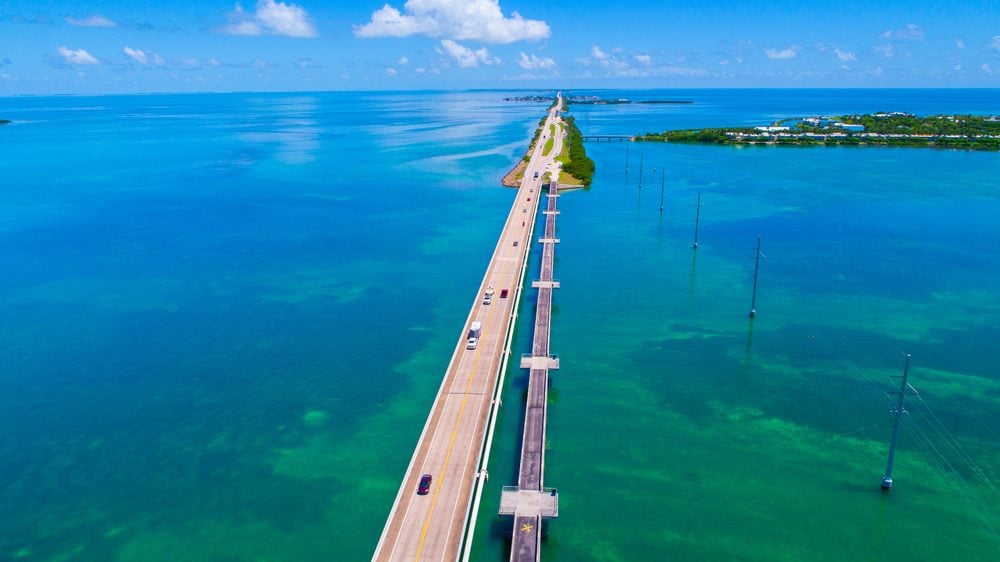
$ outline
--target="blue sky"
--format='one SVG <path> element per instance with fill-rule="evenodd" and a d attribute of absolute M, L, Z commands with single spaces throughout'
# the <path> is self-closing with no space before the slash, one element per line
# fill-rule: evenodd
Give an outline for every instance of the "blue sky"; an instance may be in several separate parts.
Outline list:
<path fill-rule="evenodd" d="M 865 87 L 1000 87 L 1000 1 L 814 1 L 754 2 L 584 0 L 537 2 L 522 0 L 296 0 L 292 1 L 136 0 L 6 0 L 0 4 L 0 95 L 213 91 L 270 91 L 470 88 Z"/>

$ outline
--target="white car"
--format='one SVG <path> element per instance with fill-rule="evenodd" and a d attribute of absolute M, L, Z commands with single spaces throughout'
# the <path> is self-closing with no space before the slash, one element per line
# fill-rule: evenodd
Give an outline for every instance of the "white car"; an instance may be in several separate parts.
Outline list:
<path fill-rule="evenodd" d="M 478 344 L 478 338 L 472 337 L 470 337 L 467 342 L 467 346 L 466 349 L 469 350 L 473 350 L 477 348 Z"/>

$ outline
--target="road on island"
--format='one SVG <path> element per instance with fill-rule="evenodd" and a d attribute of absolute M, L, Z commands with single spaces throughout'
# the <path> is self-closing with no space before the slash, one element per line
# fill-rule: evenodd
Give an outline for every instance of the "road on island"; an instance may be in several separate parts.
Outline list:
<path fill-rule="evenodd" d="M 477 467 L 485 442 L 490 409 L 496 396 L 498 374 L 510 351 L 504 349 L 508 331 L 512 329 L 525 264 L 545 172 L 557 173 L 555 158 L 561 151 L 563 138 L 557 125 L 553 146 L 546 156 L 542 154 L 552 125 L 559 123 L 560 96 L 549 112 L 524 173 L 522 181 L 467 320 L 459 335 L 453 355 L 400 487 L 373 557 L 377 561 L 452 561 L 458 558 L 469 515 L 473 489 L 477 476 Z M 476 349 L 465 349 L 471 323 L 477 321 L 482 324 L 482 334 Z M 429 494 L 417 495 L 418 484 L 423 473 L 433 476 Z M 484 304 L 484 295 L 488 288 L 496 289 L 491 304 Z M 499 298 L 503 289 L 508 289 L 508 298 Z"/>

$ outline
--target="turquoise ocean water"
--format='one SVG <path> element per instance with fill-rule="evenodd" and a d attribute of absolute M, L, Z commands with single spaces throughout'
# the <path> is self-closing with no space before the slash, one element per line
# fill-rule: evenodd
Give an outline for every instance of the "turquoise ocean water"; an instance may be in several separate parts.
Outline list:
<path fill-rule="evenodd" d="M 366 560 L 372 552 L 514 193 L 497 186 L 499 178 L 521 155 L 545 105 L 501 101 L 520 92 L 473 91 L 13 98 L 0 100 L 1 130 L 0 255 L 0 560 L 251 561 Z M 997 154 L 898 148 L 785 148 L 631 144 L 590 143 L 598 169 L 593 188 L 561 197 L 552 348 L 563 362 L 552 383 L 545 482 L 561 492 L 561 517 L 547 524 L 544 560 L 996 560 L 1000 553 L 1000 372 L 995 364 L 1000 314 L 1000 158 Z M 584 133 L 626 133 L 698 126 L 764 124 L 781 117 L 873 111 L 1000 113 L 998 90 L 688 91 L 598 92 L 609 97 L 692 99 L 693 105 L 572 106 Z M 473 552 L 476 560 L 504 560 L 510 521 L 495 516 L 501 485 L 515 483 L 524 371 L 511 370 Z M 910 403 L 890 495 L 878 490 L 890 430 L 887 399 L 906 352 L 913 353 Z M 764 247 L 756 321 L 747 320 L 756 236 Z M 691 249 L 697 191 L 702 191 L 700 250 Z M 531 338 L 526 324 L 515 335 L 523 352 Z M 531 291 L 520 312 L 532 313 Z"/>

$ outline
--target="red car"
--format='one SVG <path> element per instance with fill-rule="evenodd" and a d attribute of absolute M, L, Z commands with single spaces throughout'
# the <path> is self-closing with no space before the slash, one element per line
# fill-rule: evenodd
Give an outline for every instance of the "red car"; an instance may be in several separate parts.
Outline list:
<path fill-rule="evenodd" d="M 500 298 L 507 298 L 508 294 L 508 289 L 502 289 L 500 293 Z"/>
<path fill-rule="evenodd" d="M 429 492 L 432 480 L 431 474 L 424 474 L 421 478 L 418 486 L 417 493 L 419 495 L 427 495 Z"/>

